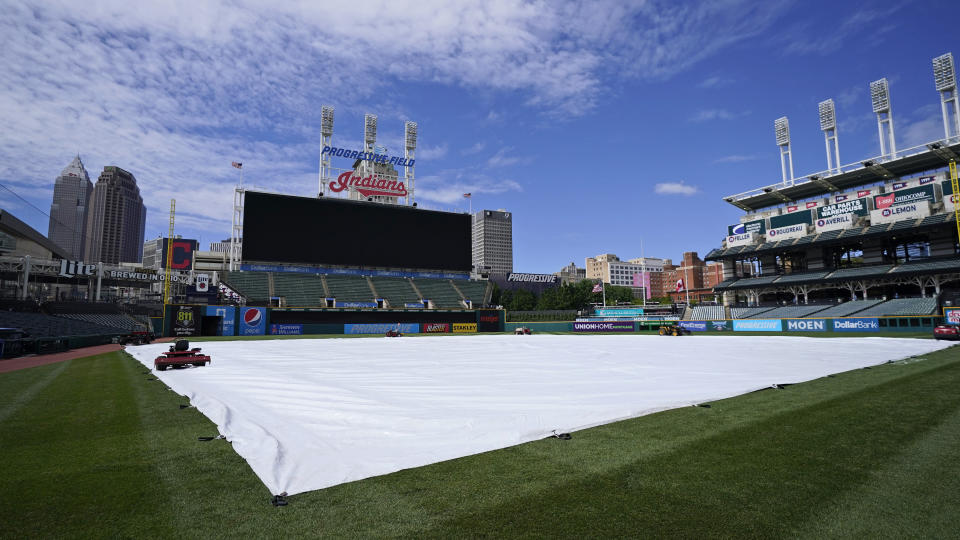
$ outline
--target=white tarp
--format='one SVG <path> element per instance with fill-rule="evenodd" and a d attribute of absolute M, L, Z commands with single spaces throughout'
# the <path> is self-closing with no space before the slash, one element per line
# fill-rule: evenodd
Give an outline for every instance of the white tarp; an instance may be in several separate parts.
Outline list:
<path fill-rule="evenodd" d="M 783 383 L 797 383 L 835 373 L 938 350 L 948 345 L 934 340 L 725 336 L 662 337 L 658 336 L 480 335 L 389 338 L 243 341 L 198 343 L 213 361 L 206 367 L 156 372 L 158 377 L 212 420 L 273 494 L 293 494 L 500 448 L 644 414 L 729 397 Z M 167 345 L 157 344 L 126 348 L 129 353 L 147 366 Z"/>

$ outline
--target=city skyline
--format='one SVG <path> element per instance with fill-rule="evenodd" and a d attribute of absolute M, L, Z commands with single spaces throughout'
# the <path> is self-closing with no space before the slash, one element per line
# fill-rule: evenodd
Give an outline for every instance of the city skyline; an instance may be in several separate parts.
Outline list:
<path fill-rule="evenodd" d="M 89 7 L 12 2 L 1 27 L 10 44 L 0 54 L 10 84 L 0 90 L 0 112 L 10 121 L 0 140 L 0 183 L 17 194 L 1 189 L 0 205 L 38 230 L 47 228 L 56 172 L 78 151 L 92 171 L 118 162 L 137 177 L 148 211 L 147 238 L 166 233 L 170 198 L 177 198 L 177 234 L 207 242 L 229 236 L 233 189 L 242 175 L 230 162 L 241 162 L 245 184 L 303 196 L 315 195 L 320 154 L 320 103 L 336 107 L 335 146 L 362 149 L 364 113 L 379 115 L 379 145 L 402 155 L 404 120 L 418 121 L 417 196 L 420 207 L 467 212 L 467 192 L 476 208 L 504 208 L 514 215 L 514 270 L 552 273 L 570 262 L 606 252 L 639 255 L 641 239 L 647 253 L 676 258 L 682 250 L 704 254 L 721 243 L 726 228 L 743 214 L 721 198 L 780 181 L 780 161 L 773 135 L 774 118 L 790 118 L 796 176 L 827 169 L 816 105 L 829 98 L 836 102 L 841 162 L 856 162 L 881 153 L 868 89 L 871 81 L 888 78 L 899 150 L 944 137 L 930 59 L 957 49 L 947 19 L 926 16 L 948 3 L 874 3 L 867 6 L 810 2 L 579 5 L 571 3 L 421 4 L 380 6 L 382 16 L 369 20 L 319 4 L 299 8 L 220 4 L 166 9 L 102 2 Z M 670 239 L 659 233 L 669 223 Z"/>

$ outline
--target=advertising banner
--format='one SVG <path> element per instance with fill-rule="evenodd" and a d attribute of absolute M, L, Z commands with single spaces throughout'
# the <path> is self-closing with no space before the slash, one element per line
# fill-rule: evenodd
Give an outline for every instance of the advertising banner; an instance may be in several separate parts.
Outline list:
<path fill-rule="evenodd" d="M 833 330 L 836 332 L 879 332 L 879 318 L 847 318 L 843 319 L 833 319 Z"/>
<path fill-rule="evenodd" d="M 750 233 L 760 234 L 764 234 L 766 230 L 765 221 L 761 219 L 759 220 L 749 221 L 744 223 L 728 226 L 728 235 L 732 236 Z"/>
<path fill-rule="evenodd" d="M 817 208 L 817 219 L 824 219 L 847 214 L 854 214 L 863 216 L 867 215 L 869 210 L 868 199 L 863 198 L 859 198 Z"/>
<path fill-rule="evenodd" d="M 503 312 L 498 310 L 481 310 L 477 312 L 478 327 L 478 331 L 483 332 L 496 332 L 503 331 L 504 329 L 502 321 Z"/>
<path fill-rule="evenodd" d="M 730 326 L 729 321 L 724 320 L 720 321 L 707 321 L 709 326 L 709 331 L 726 331 L 730 330 Z"/>
<path fill-rule="evenodd" d="M 828 218 L 818 219 L 815 224 L 817 234 L 818 233 L 834 230 L 852 228 L 854 221 L 854 214 L 845 214 Z"/>
<path fill-rule="evenodd" d="M 705 321 L 679 321 L 678 323 L 680 327 L 684 328 L 691 331 L 708 331 L 708 323 Z"/>
<path fill-rule="evenodd" d="M 243 263 L 239 266 L 242 271 L 275 272 L 305 273 L 312 274 L 370 276 L 439 279 L 455 279 L 466 280 L 470 277 L 469 273 L 437 272 L 413 272 L 371 269 L 343 268 L 323 268 L 289 265 L 276 265 Z"/>
<path fill-rule="evenodd" d="M 344 334 L 384 334 L 391 330 L 398 330 L 402 333 L 419 333 L 420 325 L 417 323 L 367 323 L 363 324 L 344 324 Z"/>
<path fill-rule="evenodd" d="M 878 224 L 889 223 L 909 219 L 917 219 L 930 216 L 930 203 L 925 201 L 924 202 L 898 205 L 871 211 L 871 224 Z"/>
<path fill-rule="evenodd" d="M 573 322 L 573 330 L 576 332 L 631 332 L 635 329 L 633 323 L 629 321 L 615 321 L 611 322 Z"/>
<path fill-rule="evenodd" d="M 510 273 L 507 277 L 508 282 L 542 283 L 551 284 L 556 284 L 559 278 L 557 276 L 550 274 L 513 273 Z"/>
<path fill-rule="evenodd" d="M 733 322 L 733 330 L 736 332 L 782 332 L 782 325 L 780 319 L 735 319 Z"/>
<path fill-rule="evenodd" d="M 450 332 L 450 323 L 423 323 L 422 328 L 422 333 L 446 333 Z"/>
<path fill-rule="evenodd" d="M 197 292 L 203 293 L 208 292 L 209 288 L 210 280 L 210 274 L 195 274 L 195 288 Z"/>
<path fill-rule="evenodd" d="M 770 217 L 770 224 L 771 228 L 780 228 L 792 225 L 803 224 L 812 224 L 812 216 L 810 210 L 796 211 L 777 216 Z"/>
<path fill-rule="evenodd" d="M 918 187 L 906 189 L 887 194 L 877 195 L 874 198 L 874 209 L 880 209 L 889 208 L 894 206 L 927 201 L 931 203 L 935 201 L 935 192 L 933 184 Z"/>
<path fill-rule="evenodd" d="M 221 317 L 221 321 L 217 335 L 224 336 L 234 336 L 236 331 L 235 322 L 236 308 L 233 306 L 206 306 L 206 316 L 216 316 Z"/>
<path fill-rule="evenodd" d="M 633 317 L 642 316 L 644 312 L 643 308 L 595 308 L 595 315 L 599 317 Z"/>
<path fill-rule="evenodd" d="M 172 332 L 175 337 L 183 337 L 196 336 L 200 335 L 200 329 L 201 319 L 199 306 L 191 305 L 178 305 L 172 314 L 173 318 Z"/>
<path fill-rule="evenodd" d="M 452 333 L 477 333 L 477 323 L 452 323 Z"/>
<path fill-rule="evenodd" d="M 944 319 L 947 324 L 960 325 L 960 308 L 944 308 Z"/>
<path fill-rule="evenodd" d="M 803 319 L 799 320 L 786 320 L 786 331 L 791 332 L 825 332 L 827 328 L 827 324 L 825 319 Z"/>
<path fill-rule="evenodd" d="M 807 234 L 807 224 L 797 224 L 788 226 L 771 229 L 767 231 L 767 241 L 775 241 L 796 238 L 804 236 Z"/>
<path fill-rule="evenodd" d="M 303 324 L 270 324 L 270 335 L 303 335 Z"/>
<path fill-rule="evenodd" d="M 377 302 L 366 302 L 348 301 L 340 302 L 336 302 L 336 307 L 347 308 L 377 308 Z"/>
<path fill-rule="evenodd" d="M 266 324 L 266 308 L 258 307 L 242 307 L 240 313 L 241 313 L 239 325 L 239 335 L 264 335 Z"/>
<path fill-rule="evenodd" d="M 408 302 L 403 305 L 407 309 L 423 309 L 424 307 L 423 303 L 419 302 Z"/>
<path fill-rule="evenodd" d="M 752 232 L 743 234 L 727 236 L 726 239 L 726 244 L 728 248 L 731 247 L 756 244 L 756 234 Z"/>

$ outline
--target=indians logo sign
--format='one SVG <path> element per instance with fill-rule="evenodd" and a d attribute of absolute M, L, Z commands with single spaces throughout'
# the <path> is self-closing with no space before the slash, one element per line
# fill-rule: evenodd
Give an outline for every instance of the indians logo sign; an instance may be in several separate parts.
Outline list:
<path fill-rule="evenodd" d="M 376 196 L 406 197 L 408 193 L 403 181 L 391 180 L 382 178 L 375 174 L 370 175 L 363 177 L 354 174 L 355 171 L 347 171 L 339 175 L 337 179 L 329 184 L 330 189 L 334 192 L 341 192 L 351 187 L 356 189 L 359 193 L 365 197 Z"/>

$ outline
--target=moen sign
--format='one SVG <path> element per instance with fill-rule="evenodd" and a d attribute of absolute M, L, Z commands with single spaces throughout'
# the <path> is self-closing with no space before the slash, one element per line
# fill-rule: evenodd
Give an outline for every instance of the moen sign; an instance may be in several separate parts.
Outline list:
<path fill-rule="evenodd" d="M 365 197 L 376 196 L 383 196 L 406 197 L 408 193 L 403 181 L 385 179 L 374 174 L 363 177 L 354 174 L 354 171 L 347 171 L 339 175 L 337 179 L 329 184 L 331 191 L 339 193 L 351 187 L 356 189 L 359 193 Z"/>

